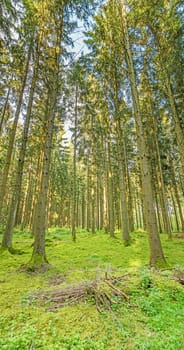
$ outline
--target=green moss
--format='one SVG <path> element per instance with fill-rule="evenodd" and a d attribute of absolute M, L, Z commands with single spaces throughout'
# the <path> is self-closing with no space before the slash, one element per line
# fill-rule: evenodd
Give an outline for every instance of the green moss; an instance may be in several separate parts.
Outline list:
<path fill-rule="evenodd" d="M 30 261 L 26 264 L 22 266 L 23 270 L 25 268 L 26 271 L 31 272 L 39 271 L 42 272 L 47 271 L 49 268 L 49 264 L 45 256 L 42 255 L 37 253 L 33 253 Z"/>
<path fill-rule="evenodd" d="M 131 240 L 124 240 L 124 246 L 127 247 L 131 245 Z"/>
<path fill-rule="evenodd" d="M 183 257 L 184 241 L 178 238 L 173 238 L 171 242 L 164 233 L 161 236 L 164 252 L 169 265 L 166 270 L 155 269 L 148 266 L 149 256 L 147 234 L 143 232 L 132 232 L 132 243 L 128 248 L 124 246 L 120 233 L 116 232 L 117 239 L 113 240 L 106 234 L 98 232 L 94 235 L 87 233 L 83 230 L 77 232 L 77 242 L 73 244 L 70 230 L 53 228 L 48 232 L 49 245 L 47 249 L 47 255 L 50 263 L 56 269 L 42 270 L 43 274 L 33 273 L 31 268 L 28 273 L 24 270 L 20 272 L 19 267 L 29 261 L 32 251 L 32 241 L 28 233 L 24 232 L 23 237 L 18 230 L 13 241 L 15 249 L 24 250 L 25 255 L 13 255 L 4 250 L 0 257 L 0 306 L 1 310 L 0 321 L 1 334 L 0 339 L 0 349 L 12 350 L 33 348 L 44 350 L 63 350 L 67 349 L 84 350 L 119 350 L 156 349 L 178 350 L 184 348 L 183 322 L 184 314 L 184 288 L 173 279 L 172 267 L 183 269 Z M 129 302 L 118 302 L 112 312 L 106 312 L 99 314 L 91 301 L 70 306 L 61 309 L 56 313 L 47 312 L 47 308 L 50 302 L 44 304 L 33 297 L 36 291 L 45 291 L 58 290 L 66 287 L 106 275 L 126 275 L 121 287 L 124 292 L 130 296 Z M 53 285 L 51 277 L 65 274 L 65 280 L 58 285 Z M 35 259 L 30 261 L 30 267 L 39 266 L 46 263 L 37 255 Z"/>
<path fill-rule="evenodd" d="M 151 266 L 159 269 L 164 269 L 162 270 L 170 268 L 169 267 L 169 265 L 165 259 L 157 258 L 156 261 L 153 261 L 155 262 L 150 264 Z"/>
<path fill-rule="evenodd" d="M 8 248 L 7 248 L 3 246 L 1 246 L 0 249 L 0 255 L 1 255 L 7 251 L 8 251 Z"/>

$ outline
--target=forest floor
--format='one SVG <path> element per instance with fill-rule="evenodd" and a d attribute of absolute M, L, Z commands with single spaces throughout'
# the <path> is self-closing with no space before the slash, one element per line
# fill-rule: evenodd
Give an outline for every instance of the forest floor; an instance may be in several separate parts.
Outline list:
<path fill-rule="evenodd" d="M 70 231 L 65 229 L 55 228 L 50 230 L 47 236 L 47 257 L 52 267 L 47 271 L 40 273 L 33 272 L 27 273 L 20 270 L 20 266 L 30 260 L 32 248 L 32 239 L 27 232 L 20 233 L 17 229 L 14 238 L 14 248 L 24 250 L 23 255 L 11 255 L 6 252 L 0 254 L 0 349 L 15 350 L 109 350 L 184 350 L 184 287 L 177 279 L 184 279 L 184 239 L 180 238 L 167 239 L 166 235 L 162 234 L 161 237 L 165 255 L 169 266 L 167 270 L 158 270 L 150 269 L 147 264 L 149 260 L 147 233 L 143 232 L 132 232 L 132 246 L 124 247 L 119 232 L 114 240 L 101 231 L 94 234 L 78 231 L 76 243 L 72 242 Z M 98 311 L 94 299 L 90 296 L 71 305 L 65 305 L 61 308 L 52 309 L 53 301 L 50 295 L 66 290 L 72 289 L 95 280 L 100 280 L 104 278 L 124 277 L 114 288 L 120 290 L 128 296 L 127 300 L 111 293 L 112 304 L 109 309 L 102 306 Z M 49 296 L 44 300 L 43 295 Z"/>

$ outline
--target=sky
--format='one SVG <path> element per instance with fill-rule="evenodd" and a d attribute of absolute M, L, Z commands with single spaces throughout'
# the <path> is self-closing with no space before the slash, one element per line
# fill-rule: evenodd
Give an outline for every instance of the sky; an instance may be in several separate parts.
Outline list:
<path fill-rule="evenodd" d="M 85 29 L 82 22 L 83 21 L 77 20 L 78 24 L 78 28 L 76 28 L 74 32 L 71 35 L 71 36 L 74 46 L 73 48 L 69 47 L 69 52 L 73 52 L 74 54 L 74 59 L 77 60 L 83 52 L 83 54 L 86 54 L 88 51 L 88 49 L 86 44 L 84 43 L 85 37 L 84 33 Z M 67 121 L 65 121 L 64 126 L 65 134 L 63 135 L 69 142 L 71 139 L 72 132 L 69 129 L 71 125 L 70 121 L 68 119 Z"/>

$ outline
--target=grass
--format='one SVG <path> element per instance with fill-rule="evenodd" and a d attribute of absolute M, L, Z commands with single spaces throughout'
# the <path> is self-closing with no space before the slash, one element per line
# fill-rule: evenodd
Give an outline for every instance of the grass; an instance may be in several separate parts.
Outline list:
<path fill-rule="evenodd" d="M 70 230 L 54 228 L 48 232 L 46 243 L 47 247 L 47 257 L 52 267 L 49 271 L 41 274 L 28 274 L 19 270 L 20 265 L 29 261 L 32 249 L 32 240 L 27 232 L 21 233 L 16 229 L 14 239 L 14 248 L 25 251 L 23 255 L 11 255 L 5 251 L 0 256 L 0 349 L 13 350 L 26 350 L 30 349 L 55 350 L 153 350 L 180 350 L 184 349 L 183 321 L 184 317 L 184 287 L 173 279 L 173 269 L 184 270 L 183 262 L 184 240 L 177 238 L 169 241 L 165 235 L 161 235 L 163 247 L 170 269 L 166 271 L 157 271 L 148 268 L 147 264 L 149 260 L 147 235 L 143 232 L 136 232 L 132 234 L 132 246 L 125 247 L 118 232 L 116 240 L 111 238 L 103 232 L 98 232 L 93 235 L 80 230 L 76 244 L 72 242 Z M 73 284 L 77 284 L 104 275 L 105 271 L 110 275 L 119 275 L 129 273 L 125 279 L 122 289 L 131 297 L 129 302 L 118 301 L 113 307 L 112 312 L 106 311 L 100 314 L 90 300 L 76 305 L 64 307 L 55 313 L 47 311 L 47 305 L 35 301 L 30 295 L 37 290 L 56 290 Z M 52 281 L 59 275 L 65 276 L 60 285 L 54 285 Z"/>

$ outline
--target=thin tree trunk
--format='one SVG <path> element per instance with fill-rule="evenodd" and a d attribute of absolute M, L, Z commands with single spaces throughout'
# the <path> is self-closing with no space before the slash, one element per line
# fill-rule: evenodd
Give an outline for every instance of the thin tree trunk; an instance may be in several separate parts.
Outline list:
<path fill-rule="evenodd" d="M 171 174 L 172 178 L 172 183 L 175 195 L 176 200 L 178 207 L 179 213 L 181 224 L 181 229 L 183 233 L 184 231 L 184 220 L 181 204 L 179 196 L 178 189 L 175 176 L 174 167 L 173 162 L 171 157 L 170 159 Z"/>
<path fill-rule="evenodd" d="M 22 218 L 21 225 L 21 230 L 22 232 L 27 225 L 28 225 L 29 221 L 31 205 L 32 201 L 33 193 L 33 180 L 31 174 L 32 169 L 30 167 L 29 169 L 29 173 L 26 188 L 25 192 L 24 205 Z"/>
<path fill-rule="evenodd" d="M 0 135 L 1 137 L 3 126 L 4 120 L 8 104 L 9 100 L 9 97 L 11 89 L 9 86 L 6 99 L 5 104 L 3 109 L 2 114 L 0 121 Z"/>
<path fill-rule="evenodd" d="M 125 246 L 131 245 L 130 244 L 129 223 L 128 210 L 127 194 L 126 173 L 126 165 L 127 167 L 126 160 L 126 156 L 125 151 L 126 153 L 124 135 L 122 131 L 121 126 L 120 120 L 119 117 L 116 123 L 116 131 L 118 140 L 118 154 L 120 171 L 119 184 L 120 189 L 121 205 L 121 209 L 122 233 L 122 237 L 124 241 Z"/>
<path fill-rule="evenodd" d="M 172 202 L 173 204 L 174 213 L 176 226 L 176 230 L 178 233 L 180 229 L 179 224 L 179 220 L 177 210 L 174 196 L 172 188 L 170 190 Z"/>
<path fill-rule="evenodd" d="M 72 210 L 72 238 L 75 243 L 76 240 L 76 218 L 77 214 L 76 209 L 76 166 L 77 148 L 77 135 L 78 117 L 78 86 L 76 82 L 75 97 L 75 112 L 74 131 L 74 145 L 73 164 L 73 191 Z"/>
<path fill-rule="evenodd" d="M 6 192 L 6 190 L 10 166 L 11 161 L 12 157 L 13 148 L 17 127 L 18 121 L 21 109 L 24 91 L 26 84 L 30 61 L 32 49 L 32 42 L 29 47 L 29 49 L 26 64 L 21 88 L 19 96 L 14 120 L 10 134 L 9 143 L 6 158 L 5 165 L 3 171 L 2 179 L 0 187 L 0 217 L 3 206 L 3 203 Z"/>
<path fill-rule="evenodd" d="M 144 78 L 144 85 L 146 84 L 145 88 L 146 90 L 146 94 L 148 98 L 148 102 L 146 104 L 146 109 L 148 112 L 148 123 L 147 121 L 148 136 L 150 139 L 151 149 L 153 149 L 153 153 L 155 156 L 155 161 L 156 163 L 153 172 L 156 173 L 157 180 L 159 192 L 161 208 L 162 210 L 162 215 L 164 227 L 164 230 L 168 235 L 170 239 L 172 237 L 170 224 L 168 215 L 167 202 L 165 186 L 164 182 L 161 162 L 159 145 L 158 140 L 158 128 L 156 119 L 153 113 L 154 108 L 152 96 L 152 91 L 149 80 L 148 81 L 148 76 L 147 72 L 148 72 L 147 62 L 146 60 L 145 65 L 146 70 L 144 73 L 145 77 Z M 152 133 L 149 132 L 150 127 L 150 123 L 152 125 L 153 131 Z"/>
<path fill-rule="evenodd" d="M 82 206 L 81 210 L 82 222 L 82 229 L 86 228 L 85 227 L 86 221 L 86 213 L 85 206 L 86 208 L 85 195 L 85 188 L 83 185 L 82 190 L 82 201 L 81 206 Z"/>
<path fill-rule="evenodd" d="M 166 72 L 166 84 L 168 95 L 169 102 L 171 111 L 173 118 L 176 136 L 177 141 L 178 145 L 179 154 L 180 154 L 182 170 L 183 175 L 182 178 L 182 184 L 184 184 L 184 134 L 182 129 L 180 125 L 180 121 L 179 120 L 177 111 L 172 91 L 171 83 L 169 77 Z"/>
<path fill-rule="evenodd" d="M 110 140 L 108 140 L 107 149 L 108 155 L 108 159 L 106 163 L 107 171 L 107 188 L 108 206 L 108 212 L 109 226 L 110 236 L 113 237 L 115 236 L 114 231 L 114 197 L 113 178 L 112 168 L 111 159 L 111 149 Z"/>
<path fill-rule="evenodd" d="M 96 218 L 97 216 L 96 220 L 97 224 L 96 222 L 97 230 L 101 229 L 100 228 L 100 181 L 99 170 L 97 170 L 97 181 L 96 196 L 97 207 Z"/>
<path fill-rule="evenodd" d="M 91 212 L 90 201 L 91 198 L 90 193 L 90 187 L 91 183 L 90 178 L 90 152 L 88 152 L 87 169 L 87 217 L 86 228 L 89 233 L 91 225 L 91 219 L 90 221 L 91 217 L 90 212 Z"/>
<path fill-rule="evenodd" d="M 160 210 L 159 209 L 158 196 L 155 190 L 155 195 L 156 207 L 157 219 L 159 231 L 161 233 L 163 232 L 161 220 Z"/>

